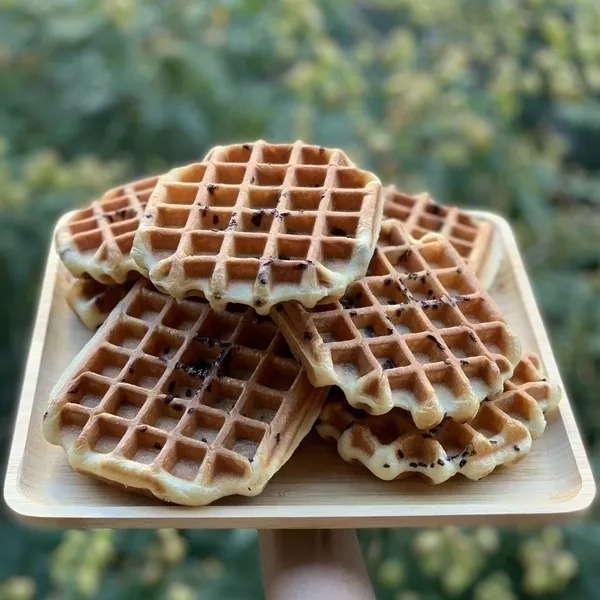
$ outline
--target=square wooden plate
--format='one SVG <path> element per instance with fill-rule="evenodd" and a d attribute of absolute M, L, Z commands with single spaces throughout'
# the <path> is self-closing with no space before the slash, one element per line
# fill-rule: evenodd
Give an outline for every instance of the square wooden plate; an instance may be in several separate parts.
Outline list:
<path fill-rule="evenodd" d="M 363 466 L 345 464 L 338 456 L 334 446 L 311 433 L 259 497 L 229 497 L 206 507 L 190 508 L 163 504 L 150 498 L 121 491 L 71 470 L 62 449 L 48 443 L 41 434 L 41 421 L 49 393 L 57 378 L 92 334 L 72 314 L 65 301 L 65 274 L 55 252 L 50 252 L 19 405 L 4 490 L 6 503 L 22 520 L 35 525 L 81 527 L 291 528 L 379 527 L 479 523 L 510 523 L 554 520 L 587 508 L 595 497 L 595 485 L 568 398 L 564 393 L 558 416 L 550 422 L 543 437 L 534 443 L 530 456 L 513 468 L 501 468 L 477 483 L 460 476 L 436 487 L 415 478 L 387 483 L 376 479 Z M 549 375 L 560 382 L 558 370 L 511 228 L 505 220 L 492 214 L 478 212 L 473 215 L 492 222 L 501 248 L 501 267 L 491 292 L 521 338 L 524 350 L 538 352 Z"/>

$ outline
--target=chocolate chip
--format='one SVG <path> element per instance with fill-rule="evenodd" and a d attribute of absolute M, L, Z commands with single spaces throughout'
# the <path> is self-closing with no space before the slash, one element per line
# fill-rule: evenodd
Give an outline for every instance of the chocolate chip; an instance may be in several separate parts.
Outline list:
<path fill-rule="evenodd" d="M 181 412 L 184 408 L 183 405 L 182 405 L 178 403 L 173 403 L 171 408 L 177 412 Z"/>
<path fill-rule="evenodd" d="M 347 236 L 347 232 L 341 228 L 337 227 L 333 227 L 331 230 L 331 234 L 334 236 L 344 237 Z"/>
<path fill-rule="evenodd" d="M 207 440 L 207 438 L 206 437 L 202 437 L 201 440 L 202 442 L 207 443 L 208 443 Z"/>
<path fill-rule="evenodd" d="M 145 425 L 141 425 L 143 426 L 139 426 L 138 429 L 139 432 L 143 432 L 147 430 L 149 428 Z"/>
<path fill-rule="evenodd" d="M 213 215 L 212 221 L 215 225 L 219 223 L 219 216 L 217 215 Z"/>
<path fill-rule="evenodd" d="M 154 449 L 161 451 L 159 450 L 161 450 L 163 446 L 159 443 L 157 442 L 153 444 Z"/>
<path fill-rule="evenodd" d="M 189 409 L 188 407 L 187 413 L 189 414 L 193 414 L 195 412 L 195 408 L 194 407 L 190 407 Z"/>
<path fill-rule="evenodd" d="M 391 285 L 392 281 L 392 279 L 393 278 L 389 277 L 384 280 L 384 285 L 387 286 Z"/>
<path fill-rule="evenodd" d="M 384 370 L 396 368 L 397 365 L 396 364 L 392 359 L 385 359 L 383 363 L 382 362 L 382 367 Z"/>
<path fill-rule="evenodd" d="M 250 220 L 255 227 L 260 227 L 265 211 L 263 210 L 259 210 L 254 213 Z"/>
<path fill-rule="evenodd" d="M 168 391 L 171 395 L 173 393 L 176 385 L 175 381 L 171 381 L 168 386 Z"/>
<path fill-rule="evenodd" d="M 278 432 L 275 436 L 276 445 L 277 444 L 279 444 L 281 440 L 281 434 Z"/>
<path fill-rule="evenodd" d="M 370 338 L 375 337 L 375 331 L 371 325 L 369 325 L 365 327 L 363 331 L 364 336 L 368 337 Z"/>
<path fill-rule="evenodd" d="M 388 463 L 384 463 L 383 466 L 385 468 L 390 468 L 390 465 Z"/>
<path fill-rule="evenodd" d="M 313 335 L 311 332 L 307 331 L 305 331 L 304 334 L 304 339 L 309 341 L 313 339 Z"/>
<path fill-rule="evenodd" d="M 430 340 L 436 345 L 438 349 L 443 350 L 444 350 L 444 346 L 438 341 L 436 337 L 430 334 L 429 333 L 426 337 Z"/>
<path fill-rule="evenodd" d="M 459 468 L 462 468 L 467 462 L 467 461 L 464 457 L 459 463 Z"/>
<path fill-rule="evenodd" d="M 513 448 L 516 452 L 519 452 L 520 451 L 520 447 L 518 445 L 514 445 Z"/>
<path fill-rule="evenodd" d="M 244 144 L 242 145 L 243 149 L 248 150 L 250 150 L 250 145 L 248 144 Z"/>
<path fill-rule="evenodd" d="M 405 456 L 402 450 L 399 449 L 397 452 L 397 455 L 399 459 L 404 459 L 404 455 Z"/>
<path fill-rule="evenodd" d="M 441 458 L 437 460 L 437 464 L 441 466 L 444 466 L 445 463 Z"/>

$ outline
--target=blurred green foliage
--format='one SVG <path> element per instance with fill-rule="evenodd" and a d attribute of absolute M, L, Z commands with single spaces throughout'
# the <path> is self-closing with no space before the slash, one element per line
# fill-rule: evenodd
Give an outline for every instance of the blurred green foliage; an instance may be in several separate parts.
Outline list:
<path fill-rule="evenodd" d="M 600 405 L 594 400 L 600 383 L 600 98 L 600 8 L 596 0 L 388 0 L 321 2 L 310 0 L 196 2 L 177 0 L 159 5 L 131 0 L 57 0 L 53 2 L 0 0 L 0 269 L 9 292 L 0 301 L 0 453 L 5 449 L 45 257 L 53 223 L 61 213 L 126 178 L 163 170 L 172 165 L 200 157 L 213 143 L 262 137 L 272 140 L 303 139 L 330 146 L 342 145 L 355 160 L 409 191 L 429 190 L 442 202 L 489 208 L 508 217 L 516 229 L 564 377 L 595 463 L 600 461 Z M 204 532 L 44 532 L 22 528 L 3 518 L 0 523 L 0 563 L 0 599 L 154 597 L 173 599 L 261 596 L 255 533 L 244 531 Z M 363 532 L 361 538 L 378 597 L 411 600 L 451 597 L 480 600 L 540 597 L 598 597 L 600 532 L 597 514 L 585 522 L 541 530 L 379 530 Z"/>

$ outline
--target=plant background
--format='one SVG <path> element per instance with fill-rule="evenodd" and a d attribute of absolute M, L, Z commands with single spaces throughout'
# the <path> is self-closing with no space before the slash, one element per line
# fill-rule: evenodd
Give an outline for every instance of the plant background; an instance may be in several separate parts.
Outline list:
<path fill-rule="evenodd" d="M 0 458 L 4 461 L 44 260 L 54 223 L 60 214 L 121 181 L 199 158 L 213 143 L 262 137 L 272 140 L 302 139 L 330 146 L 343 146 L 356 161 L 409 191 L 429 190 L 442 202 L 493 209 L 512 220 L 593 462 L 600 467 L 600 404 L 596 401 L 600 375 L 600 8 L 596 0 L 342 0 L 332 3 L 310 0 L 197 2 L 174 0 L 161 6 L 132 0 L 0 1 L 0 271 L 7 294 L 0 298 Z M 260 598 L 262 593 L 254 531 L 41 531 L 18 525 L 0 511 L 0 599 L 55 598 Z M 371 530 L 360 535 L 378 597 L 399 600 L 432 600 L 445 597 L 484 599 L 600 597 L 600 522 L 597 510 L 580 520 L 557 527 L 506 529 Z"/>

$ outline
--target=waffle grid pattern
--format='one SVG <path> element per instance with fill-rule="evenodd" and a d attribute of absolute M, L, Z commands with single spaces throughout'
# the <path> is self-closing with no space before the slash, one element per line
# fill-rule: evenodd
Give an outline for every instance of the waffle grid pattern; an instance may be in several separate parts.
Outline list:
<path fill-rule="evenodd" d="M 465 266 L 460 256 L 443 237 L 432 234 L 412 241 L 399 221 L 387 220 L 383 224 L 376 252 L 370 264 L 366 277 L 350 285 L 340 300 L 307 309 L 296 303 L 286 303 L 272 313 L 294 352 L 304 365 L 314 386 L 337 385 L 341 387 L 349 404 L 373 414 L 384 414 L 395 406 L 408 410 L 420 429 L 436 426 L 447 415 L 460 423 L 473 418 L 485 397 L 502 392 L 503 382 L 511 376 L 520 356 L 520 341 L 506 324 L 501 313 Z"/>
<path fill-rule="evenodd" d="M 531 441 L 540 437 L 546 428 L 546 415 L 557 407 L 561 396 L 560 387 L 544 378 L 537 355 L 524 355 L 516 368 L 512 379 L 505 382 L 504 392 L 482 404 L 475 418 L 468 423 L 459 424 L 449 419 L 443 421 L 438 427 L 425 431 L 418 430 L 404 411 L 396 409 L 385 415 L 373 416 L 349 407 L 338 389 L 332 389 L 316 426 L 318 433 L 325 439 L 336 439 L 338 451 L 345 461 L 361 463 L 380 479 L 387 480 L 418 474 L 438 485 L 458 473 L 476 481 L 492 472 L 497 466 L 513 464 L 525 458 L 531 447 Z"/>
<path fill-rule="evenodd" d="M 155 285 L 175 297 L 203 294 L 215 309 L 222 309 L 228 301 L 250 305 L 261 314 L 267 314 L 273 304 L 294 298 L 309 306 L 328 295 L 341 295 L 348 283 L 364 275 L 379 232 L 383 203 L 381 185 L 375 175 L 355 167 L 342 151 L 311 146 L 301 143 L 276 145 L 260 142 L 214 148 L 201 163 L 175 169 L 161 179 L 151 199 L 134 244 L 133 258 L 147 271 Z"/>
<path fill-rule="evenodd" d="M 44 433 L 51 442 L 64 445 L 73 468 L 134 488 L 148 490 L 159 498 L 183 504 L 199 505 L 233 493 L 254 495 L 260 492 L 272 474 L 282 465 L 313 424 L 319 413 L 328 390 L 313 389 L 272 321 L 243 306 L 230 307 L 228 312 L 215 313 L 205 301 L 175 300 L 155 290 L 148 282 L 139 281 L 72 365 L 72 370 L 55 388 L 44 423 Z"/>
<path fill-rule="evenodd" d="M 457 207 L 449 207 L 438 204 L 426 193 L 411 195 L 402 192 L 394 186 L 388 186 L 385 190 L 384 217 L 397 219 L 403 222 L 408 233 L 412 238 L 419 239 L 429 233 L 438 233 L 446 237 L 474 274 L 478 276 L 484 271 L 488 251 L 493 241 L 493 227 L 491 223 L 478 221 L 464 211 Z"/>
<path fill-rule="evenodd" d="M 158 177 L 151 177 L 109 190 L 100 199 L 93 201 L 88 208 L 71 212 L 64 221 L 59 222 L 55 235 L 56 248 L 64 264 L 73 275 L 79 277 L 87 275 L 104 284 L 124 283 L 130 276 L 132 272 L 141 272 L 130 255 L 133 240 L 148 200 L 158 181 Z"/>
<path fill-rule="evenodd" d="M 106 320 L 110 313 L 125 296 L 131 284 L 104 285 L 92 279 L 71 277 L 67 287 L 66 296 L 67 302 L 73 311 L 87 328 L 94 330 Z"/>

